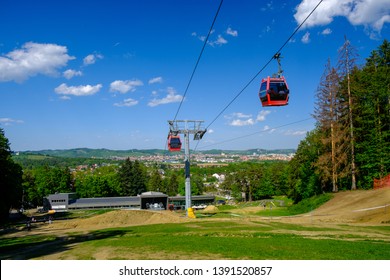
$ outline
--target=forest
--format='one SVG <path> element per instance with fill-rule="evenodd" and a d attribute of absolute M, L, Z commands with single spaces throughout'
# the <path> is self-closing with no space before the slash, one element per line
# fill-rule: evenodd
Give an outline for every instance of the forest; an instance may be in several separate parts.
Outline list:
<path fill-rule="evenodd" d="M 296 202 L 319 194 L 344 190 L 369 189 L 373 188 L 373 180 L 385 177 L 390 171 L 390 45 L 386 39 L 377 49 L 373 50 L 362 66 L 356 65 L 358 54 L 347 38 L 339 50 L 338 62 L 333 67 L 328 60 L 315 95 L 316 100 L 313 116 L 316 121 L 316 126 L 300 143 L 293 159 L 289 162 L 275 161 L 232 163 L 227 166 L 206 168 L 195 166 L 191 167 L 191 185 L 193 194 L 211 193 L 228 194 L 236 200 L 257 200 L 278 195 L 286 195 Z M 43 197 L 56 192 L 75 192 L 81 197 L 130 196 L 139 194 L 145 191 L 160 191 L 169 195 L 184 194 L 184 171 L 165 164 L 146 165 L 137 160 L 133 161 L 128 159 L 120 162 L 111 162 L 105 165 L 101 162 L 92 169 L 92 159 L 84 160 L 89 168 L 82 170 L 72 170 L 60 160 L 49 160 L 44 164 L 35 165 L 25 162 L 16 162 L 12 155 L 9 142 L 5 135 L 4 129 L 0 128 L 0 209 L 0 222 L 6 222 L 10 208 L 34 207 L 41 205 Z M 212 175 L 216 173 L 225 175 L 225 180 L 220 182 Z"/>

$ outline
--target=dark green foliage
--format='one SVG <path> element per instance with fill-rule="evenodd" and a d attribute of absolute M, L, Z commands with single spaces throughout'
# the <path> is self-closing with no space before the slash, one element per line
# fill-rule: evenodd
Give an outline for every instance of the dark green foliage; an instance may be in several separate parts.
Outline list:
<path fill-rule="evenodd" d="M 355 127 L 356 129 L 356 159 L 359 170 L 359 177 L 358 186 L 366 189 L 372 187 L 372 182 L 374 178 L 381 178 L 387 175 L 390 171 L 390 70 L 390 44 L 386 39 L 378 50 L 374 50 L 371 54 L 362 70 L 357 69 L 353 72 L 352 79 L 356 80 L 354 111 L 356 115 Z"/>
<path fill-rule="evenodd" d="M 282 161 L 272 161 L 274 162 L 246 163 L 240 163 L 230 166 L 231 172 L 226 175 L 226 180 L 221 184 L 221 188 L 227 191 L 230 191 L 233 197 L 238 201 L 247 201 L 258 200 L 271 197 L 277 195 L 286 194 L 287 190 L 287 163 Z M 243 198 L 242 194 L 246 194 Z"/>
<path fill-rule="evenodd" d="M 17 208 L 21 206 L 22 198 L 22 168 L 12 160 L 11 156 L 11 152 L 8 140 L 5 136 L 3 129 L 0 128 L 0 223 L 4 222 L 8 219 L 9 211 L 11 207 Z"/>
<path fill-rule="evenodd" d="M 296 215 L 310 212 L 317 208 L 332 198 L 332 194 L 327 193 L 327 194 L 316 195 L 305 199 L 296 204 L 293 205 L 287 208 L 290 215 Z"/>
<path fill-rule="evenodd" d="M 119 196 L 121 192 L 120 187 L 119 179 L 116 166 L 103 166 L 105 167 L 100 167 L 88 172 L 86 171 L 76 173 L 75 178 L 75 189 L 79 197 L 87 198 L 90 197 L 110 197 Z"/>
<path fill-rule="evenodd" d="M 129 158 L 120 166 L 118 173 L 121 190 L 121 195 L 126 196 L 135 196 L 144 192 L 147 190 L 147 176 L 145 166 L 136 159 L 133 163 Z"/>
<path fill-rule="evenodd" d="M 24 199 L 27 207 L 35 207 L 42 204 L 42 198 L 50 194 L 71 192 L 73 191 L 72 184 L 72 180 L 70 172 L 68 168 L 63 168 L 51 166 L 41 166 L 43 167 L 38 167 L 31 170 L 26 170 L 23 174 L 23 181 Z"/>
<path fill-rule="evenodd" d="M 154 167 L 149 178 L 148 183 L 148 189 L 149 191 L 153 191 L 162 192 L 164 189 L 164 183 L 161 175 L 158 169 Z"/>
<path fill-rule="evenodd" d="M 296 154 L 289 164 L 289 176 L 288 181 L 290 189 L 289 190 L 289 195 L 295 202 L 299 202 L 301 200 L 323 192 L 318 174 L 317 173 L 314 164 L 318 159 L 322 146 L 319 130 L 313 130 L 307 134 L 306 138 L 300 142 L 298 149 Z"/>
<path fill-rule="evenodd" d="M 165 193 L 169 196 L 174 196 L 178 194 L 179 192 L 179 185 L 184 186 L 184 180 L 180 180 L 178 175 L 177 172 L 173 172 L 166 178 L 165 183 Z M 183 177 L 184 179 L 184 176 Z"/>
<path fill-rule="evenodd" d="M 366 63 L 361 69 L 354 67 L 350 72 L 350 85 L 354 139 L 357 187 L 363 189 L 372 189 L 374 178 L 382 178 L 390 173 L 390 45 L 385 39 L 383 43 L 377 50 L 372 52 Z M 321 129 L 317 129 L 309 133 L 299 146 L 295 156 L 289 165 L 289 179 L 290 195 L 296 202 L 320 193 L 331 190 L 329 180 L 323 179 L 332 177 L 325 173 L 330 169 L 325 167 L 332 160 L 325 155 L 329 152 L 329 143 L 322 140 L 329 135 L 329 130 L 324 130 L 327 114 L 317 114 L 317 120 Z M 346 153 L 352 147 L 345 145 L 352 138 L 348 139 L 350 132 L 346 116 L 348 111 L 343 106 L 334 122 L 334 128 L 340 127 L 340 139 L 336 134 L 334 140 L 334 160 L 338 189 L 349 189 L 351 185 L 351 173 L 349 172 L 351 163 L 351 153 Z M 343 76 L 341 80 L 339 91 L 336 96 L 335 104 L 344 104 L 348 100 L 347 89 L 347 77 Z"/>

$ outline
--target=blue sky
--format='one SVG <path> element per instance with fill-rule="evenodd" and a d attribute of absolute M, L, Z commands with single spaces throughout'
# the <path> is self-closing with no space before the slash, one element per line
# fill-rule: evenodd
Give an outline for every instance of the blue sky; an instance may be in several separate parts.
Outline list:
<path fill-rule="evenodd" d="M 205 0 L 73 1 L 16 1 L 6 0 L 0 2 L 0 123 L 14 151 L 49 149 L 87 148 L 134 149 L 165 148 L 169 127 L 167 121 L 174 118 L 218 7 L 220 0 Z M 215 119 L 283 44 L 299 24 L 314 7 L 319 0 L 272 1 L 268 0 L 224 0 L 217 19 L 194 76 L 178 114 L 177 120 L 203 120 L 208 131 L 196 149 L 298 148 L 299 143 L 314 126 L 313 113 L 316 89 L 328 58 L 336 65 L 338 48 L 343 44 L 345 34 L 360 54 L 359 64 L 389 36 L 390 0 L 324 0 L 307 22 L 282 50 L 282 65 L 290 90 L 290 102 L 288 106 L 263 108 L 258 98 L 260 79 L 277 71 L 277 61 L 272 62 L 239 96 L 219 117 Z M 191 141 L 191 149 L 197 144 Z"/>

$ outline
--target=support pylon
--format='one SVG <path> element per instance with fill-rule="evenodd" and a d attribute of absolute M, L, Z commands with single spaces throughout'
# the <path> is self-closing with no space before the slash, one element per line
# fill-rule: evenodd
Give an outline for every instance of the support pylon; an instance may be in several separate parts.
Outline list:
<path fill-rule="evenodd" d="M 207 130 L 206 129 L 202 129 L 202 125 L 204 121 L 190 120 L 176 120 L 172 121 L 168 121 L 170 128 L 170 133 L 175 135 L 180 134 L 184 134 L 185 152 L 185 200 L 186 204 L 185 206 L 187 217 L 194 217 L 191 206 L 192 202 L 191 201 L 191 193 L 190 170 L 190 156 L 189 137 L 190 133 L 194 135 L 194 140 L 201 140 Z"/>

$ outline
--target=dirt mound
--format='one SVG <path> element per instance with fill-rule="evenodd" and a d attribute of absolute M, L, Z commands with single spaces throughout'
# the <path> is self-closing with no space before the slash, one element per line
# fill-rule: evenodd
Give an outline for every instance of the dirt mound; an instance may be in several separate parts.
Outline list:
<path fill-rule="evenodd" d="M 205 209 L 201 210 L 202 213 L 217 213 L 219 210 L 216 206 L 212 205 L 208 205 Z"/>
<path fill-rule="evenodd" d="M 56 221 L 52 224 L 50 226 L 54 228 L 61 229 L 91 230 L 114 227 L 123 227 L 141 225 L 165 223 L 177 223 L 185 221 L 185 218 L 176 213 L 168 211 L 158 211 L 136 210 L 116 210 L 88 218 L 65 221 Z"/>
<path fill-rule="evenodd" d="M 390 224 L 390 188 L 383 188 L 385 189 L 371 190 L 344 191 L 335 194 L 334 198 L 329 201 L 311 213 L 300 217 L 296 218 L 297 222 L 305 220 L 333 223 L 358 223 L 381 224 Z"/>

